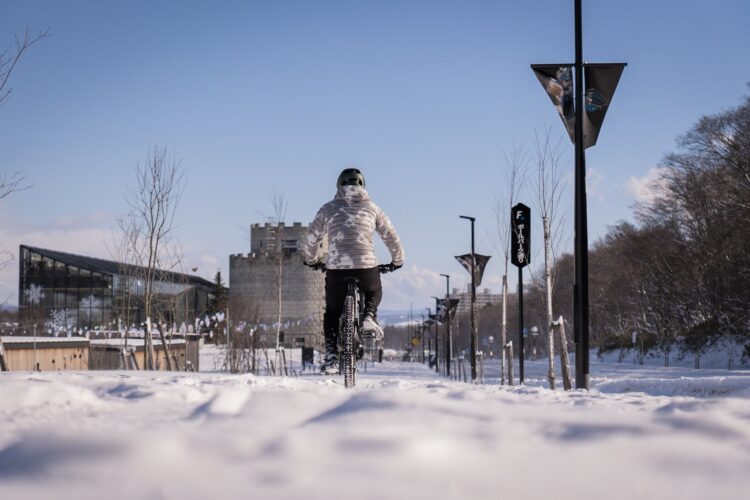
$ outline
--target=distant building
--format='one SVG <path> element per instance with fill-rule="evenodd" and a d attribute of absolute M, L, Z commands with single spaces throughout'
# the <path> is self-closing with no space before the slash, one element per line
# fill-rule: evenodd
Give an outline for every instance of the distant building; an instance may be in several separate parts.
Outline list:
<path fill-rule="evenodd" d="M 485 288 L 482 290 L 477 290 L 476 297 L 477 311 L 488 305 L 497 305 L 502 303 L 502 294 L 492 294 L 489 288 Z M 456 314 L 460 315 L 465 314 L 470 314 L 471 302 L 471 289 L 469 284 L 467 292 L 459 292 L 459 288 L 454 288 L 451 293 L 451 298 L 460 300 L 459 301 Z"/>
<path fill-rule="evenodd" d="M 19 318 L 22 325 L 36 324 L 60 330 L 84 331 L 94 329 L 116 330 L 120 326 L 139 325 L 146 320 L 143 305 L 143 283 L 141 279 L 144 269 L 112 261 L 22 245 L 19 252 Z M 155 287 L 157 296 L 155 306 L 168 322 L 192 324 L 195 317 L 204 315 L 213 295 L 214 284 L 200 277 L 173 272 L 159 271 Z M 48 332 L 39 330 L 40 335 Z"/>
<path fill-rule="evenodd" d="M 325 276 L 304 266 L 300 252 L 309 228 L 299 223 L 274 225 L 267 223 L 251 225 L 250 253 L 246 255 L 240 254 L 230 256 L 230 315 L 235 326 L 242 320 L 255 329 L 261 346 L 272 347 L 276 345 L 276 327 L 278 322 L 278 274 L 280 268 L 281 282 L 281 344 L 287 347 L 321 347 L 323 340 L 322 334 Z"/>

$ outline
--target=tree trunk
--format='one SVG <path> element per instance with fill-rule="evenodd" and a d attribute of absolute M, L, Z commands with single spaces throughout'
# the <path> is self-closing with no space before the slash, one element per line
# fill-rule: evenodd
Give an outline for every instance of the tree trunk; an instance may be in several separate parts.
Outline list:
<path fill-rule="evenodd" d="M 511 340 L 504 348 L 507 349 L 508 355 L 507 353 L 508 359 L 508 385 L 514 385 L 513 374 L 513 345 Z"/>
<path fill-rule="evenodd" d="M 151 331 L 152 325 L 150 316 L 147 315 L 146 320 L 144 339 L 144 370 L 154 370 L 154 359 L 153 340 L 151 335 Z"/>
<path fill-rule="evenodd" d="M 507 273 L 507 258 L 506 260 L 506 272 L 502 279 L 502 314 L 501 347 L 501 386 L 506 383 L 505 375 L 506 359 L 506 348 L 505 348 L 507 340 L 507 298 L 508 294 Z M 512 365 L 512 358 L 510 358 L 510 362 Z"/>
<path fill-rule="evenodd" d="M 560 316 L 556 323 L 559 328 L 560 334 L 560 343 L 561 347 L 560 352 L 561 367 L 563 382 L 563 387 L 566 391 L 572 389 L 572 383 L 570 367 L 568 356 L 567 341 L 563 316 Z"/>
<path fill-rule="evenodd" d="M 164 332 L 162 323 L 157 323 L 157 328 L 161 340 L 166 362 L 167 370 L 172 372 L 172 363 L 170 359 L 170 349 L 166 339 Z"/>
<path fill-rule="evenodd" d="M 552 297 L 552 286 L 551 267 L 552 253 L 550 227 L 550 223 L 549 218 L 545 216 L 543 219 L 544 245 L 545 284 L 546 286 L 546 308 L 548 336 L 548 357 L 549 363 L 548 378 L 550 389 L 555 390 L 554 347 L 554 333 L 553 320 Z"/>
<path fill-rule="evenodd" d="M 6 360 L 4 347 L 2 341 L 2 339 L 0 339 L 0 371 L 9 371 L 8 366 Z"/>

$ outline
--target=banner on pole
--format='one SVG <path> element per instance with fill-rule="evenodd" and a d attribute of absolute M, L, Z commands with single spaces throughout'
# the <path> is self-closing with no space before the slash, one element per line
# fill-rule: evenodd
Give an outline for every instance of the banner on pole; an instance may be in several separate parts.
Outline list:
<path fill-rule="evenodd" d="M 438 320 L 441 322 L 446 322 L 448 319 L 448 314 L 450 314 L 451 321 L 455 316 L 455 315 L 459 301 L 459 299 L 449 299 L 446 303 L 446 299 L 438 299 Z"/>
<path fill-rule="evenodd" d="M 477 287 L 481 285 L 483 274 L 488 261 L 492 257 L 479 254 L 474 254 L 475 260 L 475 284 Z M 455 256 L 456 260 L 471 274 L 472 266 L 472 254 L 463 254 L 465 255 Z"/>
<path fill-rule="evenodd" d="M 613 64 L 584 64 L 585 88 L 584 99 L 585 103 L 584 126 L 584 147 L 588 148 L 596 144 L 603 121 L 626 63 L 615 63 Z"/>
<path fill-rule="evenodd" d="M 517 203 L 511 210 L 511 263 L 517 267 L 522 268 L 530 263 L 530 208 L 522 203 Z"/>
<path fill-rule="evenodd" d="M 575 135 L 575 120 L 574 89 L 572 65 L 531 65 L 532 69 L 550 98 L 558 113 L 562 120 L 571 140 L 574 141 Z"/>
<path fill-rule="evenodd" d="M 626 63 L 606 63 L 602 64 L 584 64 L 584 122 L 583 126 L 584 136 L 584 148 L 588 148 L 596 144 L 603 121 Z M 557 65 L 535 64 L 531 67 L 559 114 L 572 142 L 575 142 L 575 109 L 574 100 L 573 65 L 569 64 Z"/>

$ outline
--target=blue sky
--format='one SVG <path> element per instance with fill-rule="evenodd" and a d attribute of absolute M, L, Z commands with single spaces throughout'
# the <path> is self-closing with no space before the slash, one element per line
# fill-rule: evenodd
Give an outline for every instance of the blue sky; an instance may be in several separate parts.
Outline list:
<path fill-rule="evenodd" d="M 0 9 L 0 47 L 7 47 L 27 23 L 34 29 L 50 28 L 52 36 L 30 49 L 11 80 L 12 96 L 0 109 L 1 172 L 22 171 L 34 188 L 0 201 L 0 246 L 15 251 L 19 242 L 107 257 L 105 241 L 117 215 L 126 212 L 124 193 L 150 144 L 168 145 L 189 169 L 187 186 L 178 216 L 179 234 L 190 266 L 209 278 L 220 268 L 227 274 L 228 254 L 249 251 L 245 227 L 271 212 L 270 193 L 274 186 L 289 198 L 288 221 L 310 222 L 318 207 L 333 195 L 335 179 L 341 169 L 354 164 L 365 172 L 371 197 L 388 212 L 406 245 L 407 269 L 386 278 L 384 308 L 423 307 L 445 288 L 439 273 L 451 273 L 454 285 L 463 285 L 469 276 L 452 258 L 469 250 L 469 227 L 458 214 L 477 216 L 477 252 L 495 255 L 488 269 L 487 285 L 497 288 L 501 267 L 490 237 L 494 227 L 493 194 L 501 189 L 503 154 L 517 144 L 531 150 L 535 132 L 550 127 L 557 136 L 564 130 L 528 64 L 568 62 L 573 60 L 573 1 L 276 1 L 272 2 L 40 1 L 4 1 Z M 596 147 L 588 149 L 590 233 L 592 241 L 618 220 L 631 218 L 637 186 L 699 116 L 736 106 L 750 82 L 750 3 L 743 1 L 628 1 L 584 1 L 584 57 L 591 62 L 628 62 Z M 13 264 L 0 273 L 0 293 L 15 302 L 17 268 Z M 564 140 L 564 166 L 572 171 L 573 147 Z M 572 194 L 564 200 L 572 212 Z"/>

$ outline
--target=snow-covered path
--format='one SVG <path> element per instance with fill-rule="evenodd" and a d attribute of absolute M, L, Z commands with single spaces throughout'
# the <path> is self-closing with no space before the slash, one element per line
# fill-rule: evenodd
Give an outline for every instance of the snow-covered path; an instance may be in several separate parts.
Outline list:
<path fill-rule="evenodd" d="M 297 499 L 486 498 L 531 499 L 547 497 L 585 499 L 679 498 L 683 499 L 744 498 L 750 486 L 750 377 L 738 378 L 729 397 L 707 398 L 604 392 L 552 391 L 539 387 L 470 386 L 441 379 L 420 364 L 384 363 L 361 377 L 357 389 L 345 390 L 337 377 L 272 378 L 210 373 L 87 372 L 73 373 L 0 373 L 0 498 L 159 499 Z M 631 374 L 613 372 L 611 382 L 638 379 Z"/>

